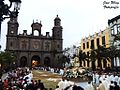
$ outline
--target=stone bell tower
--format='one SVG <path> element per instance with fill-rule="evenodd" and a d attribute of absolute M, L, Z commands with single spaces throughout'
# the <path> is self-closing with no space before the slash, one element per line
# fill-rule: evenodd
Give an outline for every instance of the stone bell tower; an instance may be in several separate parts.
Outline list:
<path fill-rule="evenodd" d="M 12 50 L 10 49 L 15 50 L 17 49 L 17 37 L 19 24 L 17 20 L 17 18 L 10 18 L 9 22 L 8 20 L 8 25 L 7 36 L 6 49 L 8 50 Z"/>
<path fill-rule="evenodd" d="M 32 35 L 34 35 L 34 31 L 37 30 L 39 33 L 38 37 L 39 36 L 41 36 L 41 29 L 42 25 L 40 20 L 40 23 L 36 22 L 34 24 L 34 20 L 31 26 L 32 28 Z"/>

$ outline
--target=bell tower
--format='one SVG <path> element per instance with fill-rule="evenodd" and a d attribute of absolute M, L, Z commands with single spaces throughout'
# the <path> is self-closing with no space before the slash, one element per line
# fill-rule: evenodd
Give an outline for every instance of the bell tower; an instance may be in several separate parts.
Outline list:
<path fill-rule="evenodd" d="M 37 31 L 39 35 L 37 36 L 41 36 L 41 29 L 42 25 L 40 20 L 40 23 L 36 22 L 33 21 L 32 26 L 31 24 L 32 30 L 32 35 L 36 34 L 33 32 Z"/>
<path fill-rule="evenodd" d="M 52 30 L 52 37 L 55 39 L 62 39 L 62 31 L 61 20 L 58 16 L 58 14 L 54 20 L 54 26 Z"/>
<path fill-rule="evenodd" d="M 62 29 L 63 29 L 61 25 L 61 20 L 58 16 L 58 14 L 54 20 L 54 26 L 52 30 L 53 46 L 55 52 L 56 50 L 57 53 L 61 53 L 63 46 L 62 48 L 63 44 L 62 33 Z"/>
<path fill-rule="evenodd" d="M 10 18 L 10 21 L 8 21 L 8 30 L 7 35 L 10 36 L 8 35 L 12 36 L 10 35 L 15 36 L 18 34 L 18 30 L 19 24 L 17 21 L 17 18 Z"/>
<path fill-rule="evenodd" d="M 10 19 L 7 24 L 8 24 L 7 38 L 6 46 L 6 50 L 16 50 L 18 45 L 17 37 L 18 33 L 18 30 L 19 24 L 17 20 L 17 18 L 10 18 Z"/>

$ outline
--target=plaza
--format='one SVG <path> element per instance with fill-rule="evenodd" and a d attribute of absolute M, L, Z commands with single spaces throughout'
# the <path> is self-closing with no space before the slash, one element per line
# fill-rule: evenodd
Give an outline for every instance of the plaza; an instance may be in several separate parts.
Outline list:
<path fill-rule="evenodd" d="M 41 88 L 41 86 L 36 86 L 38 82 L 39 81 L 44 84 L 43 85 L 44 89 L 39 89 L 42 90 L 57 90 L 57 86 L 59 86 L 60 89 L 58 90 L 62 90 L 62 89 L 63 87 L 64 89 L 63 90 L 65 90 L 67 89 L 64 88 L 69 88 L 67 90 L 103 90 L 104 89 L 99 89 L 101 88 L 100 85 L 102 83 L 98 82 L 101 81 L 104 86 L 105 89 L 104 90 L 111 90 L 110 88 L 112 84 L 111 85 L 111 81 L 116 82 L 117 82 L 118 85 L 120 85 L 119 83 L 120 81 L 120 76 L 119 78 L 120 73 L 118 72 L 110 73 L 106 73 L 102 72 L 102 73 L 95 72 L 93 75 L 93 79 L 89 85 L 88 82 L 90 81 L 78 82 L 80 81 L 75 82 L 77 81 L 68 81 L 71 79 L 64 79 L 63 81 L 63 76 L 59 74 L 61 73 L 55 68 L 49 68 L 49 69 L 45 67 L 36 67 L 31 70 L 27 67 L 23 68 L 17 68 L 14 70 L 10 71 L 7 73 L 3 74 L 2 78 L 2 82 L 0 82 L 1 84 L 3 81 L 3 86 L 4 87 L 0 86 L 0 90 L 7 90 L 11 88 L 12 90 L 17 89 L 19 89 L 28 90 L 32 88 L 32 90 L 39 90 L 36 88 Z M 73 89 L 73 87 L 79 87 L 79 89 Z M 17 82 L 12 82 L 15 80 Z M 8 84 L 9 83 L 14 83 L 12 84 Z M 116 90 L 120 90 L 118 89 L 113 89 Z M 7 84 L 5 84 L 6 82 Z M 30 86 L 31 85 L 33 86 Z M 3 88 L 5 89 L 2 89 Z"/>
<path fill-rule="evenodd" d="M 100 7 L 97 11 L 95 6 L 93 9 L 95 10 L 90 9 L 95 5 L 90 4 L 86 6 L 93 5 L 86 10 L 82 7 L 81 7 L 83 3 L 76 1 L 71 0 L 65 3 L 61 0 L 57 2 L 53 0 L 49 1 L 39 1 L 29 0 L 29 5 L 27 0 L 22 1 L 20 0 L 2 0 L 0 3 L 0 90 L 120 90 L 120 17 L 119 12 L 117 16 L 116 14 L 112 15 L 111 14 L 102 18 L 101 11 L 99 12 Z M 20 5 L 22 2 L 24 6 L 20 7 Z M 104 30 L 101 25 L 104 23 Z M 87 4 L 92 2 L 87 1 L 86 5 Z M 2 22 L 7 19 L 9 19 L 8 21 Z M 79 6 L 81 10 L 77 10 Z M 96 25 L 100 22 L 100 26 Z M 77 40 L 77 44 L 73 43 Z M 5 35 L 1 37 L 2 33 Z M 91 10 L 91 13 L 87 12 Z M 94 27 L 98 27 L 94 30 Z M 106 24 L 103 22 L 108 22 Z M 72 47 L 68 47 L 72 45 Z M 73 1 L 75 4 L 74 6 Z M 22 8 L 22 10 L 19 9 Z M 6 24 L 6 26 L 3 25 Z"/>

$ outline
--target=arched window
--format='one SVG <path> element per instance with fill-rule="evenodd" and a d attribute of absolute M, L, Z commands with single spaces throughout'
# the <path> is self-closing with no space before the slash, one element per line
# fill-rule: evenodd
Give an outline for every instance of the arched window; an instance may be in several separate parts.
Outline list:
<path fill-rule="evenodd" d="M 13 42 L 11 40 L 10 44 L 11 48 L 13 46 Z"/>
<path fill-rule="evenodd" d="M 32 35 L 36 36 L 39 36 L 39 31 L 38 30 L 34 30 L 34 34 Z"/>

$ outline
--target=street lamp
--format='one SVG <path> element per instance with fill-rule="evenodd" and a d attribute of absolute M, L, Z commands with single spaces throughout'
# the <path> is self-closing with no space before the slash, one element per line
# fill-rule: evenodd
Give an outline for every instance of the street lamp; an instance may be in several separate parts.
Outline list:
<path fill-rule="evenodd" d="M 2 66 L 0 62 L 0 78 L 1 80 L 2 74 L 2 67 L 1 66 Z"/>
<path fill-rule="evenodd" d="M 9 4 L 5 4 L 4 0 L 0 0 L 0 40 L 1 38 L 1 25 L 2 21 L 6 19 L 7 18 L 12 18 L 10 17 L 16 18 L 17 17 L 19 12 L 17 11 L 21 9 L 20 8 L 21 0 L 9 0 L 10 4 L 8 5 Z M 13 4 L 14 4 L 14 9 L 12 11 L 10 10 Z M 1 44 L 0 46 L 1 48 Z"/>

